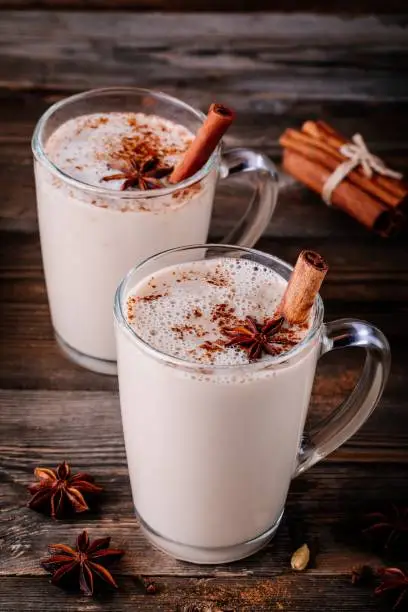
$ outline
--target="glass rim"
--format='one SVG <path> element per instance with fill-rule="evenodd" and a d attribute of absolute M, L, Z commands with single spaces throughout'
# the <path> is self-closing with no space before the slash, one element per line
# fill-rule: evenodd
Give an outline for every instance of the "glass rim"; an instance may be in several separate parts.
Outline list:
<path fill-rule="evenodd" d="M 122 306 L 124 289 L 130 277 L 145 265 L 172 253 L 202 249 L 214 249 L 231 250 L 237 252 L 243 252 L 265 258 L 286 268 L 289 273 L 293 270 L 292 266 L 285 261 L 271 254 L 248 247 L 216 243 L 208 243 L 204 244 L 196 244 L 167 249 L 145 259 L 130 270 L 121 281 L 115 293 L 114 304 L 114 316 L 117 324 L 134 342 L 156 359 L 169 365 L 176 366 L 186 370 L 201 371 L 208 375 L 210 373 L 224 373 L 228 371 L 249 370 L 253 371 L 271 369 L 287 362 L 300 353 L 312 342 L 320 331 L 323 323 L 324 311 L 323 301 L 319 293 L 315 301 L 313 323 L 310 329 L 301 341 L 288 351 L 279 355 L 270 358 L 266 361 L 260 360 L 244 364 L 224 365 L 199 363 L 171 355 L 154 347 L 140 336 L 128 322 Z"/>
<path fill-rule="evenodd" d="M 42 164 L 54 175 L 72 187 L 76 188 L 101 197 L 126 200 L 131 199 L 151 199 L 172 194 L 178 190 L 187 188 L 205 178 L 217 162 L 220 156 L 221 142 L 217 147 L 203 167 L 190 177 L 172 186 L 153 190 L 140 191 L 120 191 L 112 190 L 106 187 L 91 185 L 73 177 L 67 174 L 51 161 L 45 151 L 43 139 L 44 131 L 48 121 L 54 113 L 70 103 L 78 101 L 84 98 L 115 94 L 137 93 L 144 95 L 153 95 L 164 100 L 183 108 L 192 114 L 203 124 L 206 117 L 204 113 L 181 100 L 164 92 L 152 89 L 133 87 L 107 87 L 105 88 L 96 88 L 66 97 L 50 106 L 40 117 L 35 127 L 31 142 L 32 153 L 37 161 Z"/>

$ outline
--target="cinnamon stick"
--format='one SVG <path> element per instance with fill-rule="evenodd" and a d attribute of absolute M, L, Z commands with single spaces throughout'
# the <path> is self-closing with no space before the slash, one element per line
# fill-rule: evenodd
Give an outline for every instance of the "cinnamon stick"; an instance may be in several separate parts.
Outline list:
<path fill-rule="evenodd" d="M 303 324 L 307 322 L 316 298 L 328 269 L 328 265 L 321 255 L 313 251 L 307 250 L 303 250 L 299 255 L 295 266 L 290 278 L 280 305 L 278 309 L 289 324 Z"/>
<path fill-rule="evenodd" d="M 381 235 L 387 237 L 397 232 L 402 225 L 404 220 L 400 212 L 392 208 L 388 208 L 378 200 L 355 186 L 350 182 L 344 179 L 332 193 L 332 203 L 346 212 L 366 227 L 375 231 Z M 285 171 L 316 192 L 321 195 L 323 186 L 331 174 L 331 171 L 321 164 L 310 160 L 291 150 L 285 149 L 283 159 L 283 167 Z"/>
<path fill-rule="evenodd" d="M 293 129 L 287 129 L 280 138 L 280 144 L 286 148 L 302 155 L 307 159 L 318 162 L 333 172 L 337 166 L 347 160 L 344 156 L 340 154 L 338 150 L 333 147 L 325 140 L 320 140 L 312 136 L 307 133 L 299 132 Z M 393 194 L 378 183 L 368 178 L 362 173 L 353 170 L 347 175 L 347 179 L 362 189 L 390 206 L 395 207 L 401 202 L 401 197 Z"/>
<path fill-rule="evenodd" d="M 203 167 L 217 146 L 224 134 L 231 124 L 235 117 L 235 112 L 221 104 L 212 104 L 209 109 L 207 117 L 205 121 L 199 129 L 194 139 L 180 163 L 176 166 L 169 178 L 170 183 L 178 183 L 190 177 Z"/>
<path fill-rule="evenodd" d="M 306 121 L 302 127 L 302 132 L 312 137 L 316 142 L 323 142 L 337 152 L 342 146 L 348 142 L 346 139 L 329 125 L 322 121 Z M 387 177 L 376 174 L 370 180 L 372 184 L 390 193 L 394 198 L 389 201 L 389 205 L 394 206 L 398 206 L 401 202 L 408 194 L 408 189 L 403 181 L 396 179 L 391 179 Z M 365 177 L 362 167 L 358 167 L 349 175 L 351 179 L 356 174 Z M 343 161 L 346 159 L 341 155 Z"/>

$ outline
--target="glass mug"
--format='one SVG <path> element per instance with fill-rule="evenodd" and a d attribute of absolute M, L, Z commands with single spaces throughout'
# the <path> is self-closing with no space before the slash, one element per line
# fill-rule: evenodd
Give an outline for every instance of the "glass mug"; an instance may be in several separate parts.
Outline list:
<path fill-rule="evenodd" d="M 67 120 L 89 113 L 117 111 L 143 112 L 160 116 L 185 126 L 195 133 L 205 118 L 202 113 L 179 100 L 162 93 L 134 88 L 109 88 L 86 92 L 68 98 L 52 106 L 42 117 L 35 128 L 32 144 L 34 159 L 39 226 L 44 270 L 53 326 L 58 344 L 72 360 L 92 370 L 109 374 L 116 374 L 116 356 L 112 317 L 112 303 L 117 285 L 127 270 L 137 262 L 163 250 L 192 243 L 205 243 L 207 239 L 217 178 L 250 171 L 256 189 L 248 210 L 225 240 L 246 246 L 254 245 L 268 224 L 276 204 L 278 188 L 277 176 L 274 166 L 266 156 L 241 148 L 221 153 L 220 145 L 203 168 L 190 178 L 170 187 L 149 191 L 113 191 L 101 186 L 95 187 L 68 176 L 50 160 L 45 149 L 50 135 Z M 136 201 L 142 205 L 140 210 L 126 210 L 126 206 Z"/>
<path fill-rule="evenodd" d="M 126 321 L 126 300 L 130 290 L 151 274 L 169 266 L 184 262 L 223 257 L 245 258 L 271 268 L 285 279 L 289 278 L 293 267 L 276 257 L 251 249 L 223 245 L 204 245 L 171 250 L 157 255 L 132 269 L 117 289 L 114 306 L 121 413 L 129 472 L 135 509 L 145 536 L 161 550 L 179 559 L 196 563 L 224 563 L 244 558 L 264 546 L 274 535 L 281 520 L 291 480 L 308 469 L 348 440 L 370 416 L 380 398 L 389 372 L 390 354 L 388 342 L 382 332 L 366 322 L 349 319 L 323 324 L 323 303 L 319 295 L 316 300 L 310 330 L 299 344 L 285 354 L 245 365 L 223 366 L 189 362 L 161 352 L 140 338 Z M 317 362 L 320 356 L 332 350 L 356 346 L 365 348 L 366 359 L 359 381 L 349 397 L 318 425 L 306 433 L 304 429 Z"/>

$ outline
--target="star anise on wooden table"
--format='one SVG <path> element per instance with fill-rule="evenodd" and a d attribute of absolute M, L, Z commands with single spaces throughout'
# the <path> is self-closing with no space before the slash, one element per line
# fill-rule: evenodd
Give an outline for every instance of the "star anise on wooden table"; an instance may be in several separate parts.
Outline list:
<path fill-rule="evenodd" d="M 33 496 L 28 504 L 30 508 L 50 515 L 54 519 L 59 518 L 74 513 L 80 513 L 89 510 L 89 507 L 85 497 L 98 495 L 103 489 L 94 483 L 93 477 L 89 474 L 81 472 L 72 475 L 70 467 L 65 461 L 58 466 L 56 470 L 48 468 L 36 467 L 34 473 L 39 482 L 33 484 L 28 487 L 29 491 Z"/>
<path fill-rule="evenodd" d="M 365 522 L 370 524 L 363 530 L 363 534 L 369 537 L 376 546 L 380 548 L 386 553 L 392 553 L 398 556 L 402 553 L 407 554 L 408 548 L 408 507 L 392 504 L 389 509 L 383 512 L 376 512 L 370 513 L 365 516 Z"/>
<path fill-rule="evenodd" d="M 116 174 L 104 176 L 102 179 L 103 181 L 124 180 L 120 190 L 126 190 L 133 187 L 137 187 L 142 190 L 160 189 L 164 186 L 162 180 L 173 171 L 173 167 L 164 166 L 160 165 L 160 159 L 156 156 L 151 156 L 147 158 L 141 159 L 138 156 L 130 157 L 126 160 L 121 159 L 110 161 L 109 168 L 121 171 Z"/>
<path fill-rule="evenodd" d="M 389 567 L 391 568 L 382 568 L 378 570 L 378 575 L 381 581 L 374 592 L 378 595 L 387 595 L 393 599 L 393 610 L 408 610 L 408 574 L 399 568 Z"/>
<path fill-rule="evenodd" d="M 226 346 L 239 346 L 247 352 L 249 360 L 252 361 L 259 359 L 264 352 L 271 355 L 276 355 L 276 350 L 273 344 L 273 337 L 281 328 L 284 322 L 284 317 L 266 320 L 263 324 L 258 323 L 254 318 L 247 316 L 244 324 L 238 326 L 232 329 L 224 329 L 223 332 L 231 338 L 226 344 Z"/>
<path fill-rule="evenodd" d="M 71 587 L 77 585 L 84 595 L 92 596 L 97 587 L 105 583 L 116 589 L 117 587 L 115 580 L 105 566 L 121 558 L 125 551 L 118 549 L 109 549 L 110 537 L 96 539 L 91 543 L 87 531 L 83 531 L 77 538 L 75 549 L 63 544 L 53 544 L 48 547 L 51 556 L 40 561 L 41 566 L 52 575 L 51 583 L 63 587 Z"/>

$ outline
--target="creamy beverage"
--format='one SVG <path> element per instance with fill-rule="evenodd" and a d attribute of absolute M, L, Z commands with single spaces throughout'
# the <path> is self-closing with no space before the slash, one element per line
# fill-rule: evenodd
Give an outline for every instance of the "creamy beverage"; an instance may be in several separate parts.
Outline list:
<path fill-rule="evenodd" d="M 261 547 L 273 534 L 281 518 L 290 481 L 296 469 L 300 444 L 319 350 L 319 335 L 300 351 L 296 349 L 308 333 L 312 322 L 290 328 L 285 324 L 271 337 L 269 351 L 250 363 L 248 346 L 233 344 L 234 332 L 246 325 L 248 315 L 260 325 L 273 318 L 288 282 L 274 270 L 250 259 L 229 257 L 188 261 L 187 250 L 181 262 L 145 276 L 128 279 L 120 298 L 127 328 L 117 325 L 118 370 L 123 427 L 134 503 L 143 528 L 151 541 L 175 557 L 195 562 L 218 563 L 244 557 Z"/>
<path fill-rule="evenodd" d="M 112 314 L 112 305 L 116 287 L 128 269 L 158 252 L 188 244 L 206 243 L 212 212 L 215 187 L 218 179 L 242 173 L 251 184 L 253 192 L 245 215 L 241 218 L 238 212 L 228 225 L 228 241 L 251 247 L 258 239 L 269 222 L 277 202 L 278 178 L 272 162 L 263 154 L 243 148 L 221 151 L 220 141 L 236 115 L 222 104 L 212 103 L 207 115 L 164 93 L 138 88 L 116 87 L 83 92 L 52 105 L 38 121 L 32 139 L 41 248 L 52 321 L 56 339 L 62 349 L 74 362 L 97 372 L 115 374 L 117 370 Z"/>
<path fill-rule="evenodd" d="M 114 373 L 116 356 L 112 320 L 112 304 L 115 290 L 121 278 L 134 263 L 162 250 L 192 242 L 201 243 L 206 240 L 211 214 L 217 170 L 210 171 L 202 181 L 182 190 L 173 190 L 155 197 L 153 187 L 168 188 L 168 171 L 180 160 L 193 138 L 193 133 L 185 127 L 162 117 L 138 112 L 101 112 L 76 116 L 64 122 L 53 131 L 45 142 L 45 154 L 62 175 L 58 176 L 36 160 L 35 168 L 39 222 L 44 268 L 53 324 L 59 342 L 76 361 L 98 371 Z"/>
<path fill-rule="evenodd" d="M 294 270 L 282 260 L 258 251 L 230 245 L 201 245 L 174 249 L 155 256 L 132 269 L 117 288 L 114 307 L 122 420 L 133 498 L 142 529 L 151 542 L 174 557 L 197 563 L 222 563 L 246 557 L 266 544 L 274 534 L 281 519 L 290 482 L 348 440 L 370 416 L 382 393 L 389 369 L 389 346 L 382 332 L 364 321 L 344 319 L 323 324 L 323 304 L 318 293 L 329 267 L 321 255 L 306 249 L 299 254 Z M 328 351 L 353 346 L 363 347 L 367 356 L 361 377 L 351 395 L 303 436 L 317 358 Z"/>

